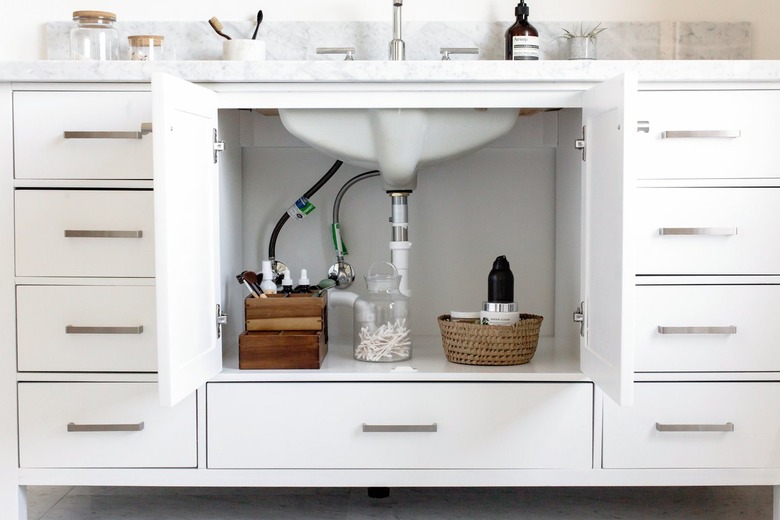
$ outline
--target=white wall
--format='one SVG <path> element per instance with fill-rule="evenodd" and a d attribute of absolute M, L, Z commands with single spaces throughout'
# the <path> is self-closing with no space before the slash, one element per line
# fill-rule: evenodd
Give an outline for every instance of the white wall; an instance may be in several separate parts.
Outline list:
<path fill-rule="evenodd" d="M 301 21 L 390 20 L 392 15 L 391 0 L 264 0 L 260 3 L 241 0 L 220 3 L 203 0 L 191 0 L 187 2 L 140 0 L 129 2 L 125 0 L 30 0 L 5 3 L 6 24 L 0 48 L 0 61 L 43 59 L 45 53 L 44 22 L 70 20 L 73 10 L 94 9 L 116 12 L 120 20 L 208 20 L 212 15 L 224 20 L 252 20 L 258 8 L 262 8 L 267 21 Z M 753 23 L 754 45 L 754 59 L 780 59 L 780 3 L 775 0 L 706 0 L 592 0 L 586 3 L 579 0 L 529 0 L 532 19 L 551 21 L 745 21 Z M 514 0 L 406 0 L 404 7 L 405 20 L 428 21 L 508 21 L 513 19 Z"/>

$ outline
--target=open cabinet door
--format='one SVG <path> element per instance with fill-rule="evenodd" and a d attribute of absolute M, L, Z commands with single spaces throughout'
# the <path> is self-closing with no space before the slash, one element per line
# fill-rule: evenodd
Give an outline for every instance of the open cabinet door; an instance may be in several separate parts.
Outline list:
<path fill-rule="evenodd" d="M 634 282 L 633 245 L 631 241 L 631 220 L 632 202 L 635 185 L 628 163 L 633 159 L 630 148 L 637 125 L 631 108 L 637 95 L 637 79 L 633 73 L 614 78 L 586 91 L 583 100 L 583 117 L 585 148 L 583 195 L 583 266 L 582 289 L 584 308 L 584 335 L 581 341 L 581 370 L 610 397 L 621 405 L 631 405 L 633 400 L 634 350 L 633 342 Z"/>
<path fill-rule="evenodd" d="M 221 342 L 217 323 L 219 295 L 219 269 L 218 170 L 215 159 L 214 143 L 217 124 L 216 96 L 215 92 L 160 72 L 152 77 L 153 108 L 154 190 L 158 351 L 159 392 L 161 405 L 172 406 L 194 391 L 222 369 Z"/>

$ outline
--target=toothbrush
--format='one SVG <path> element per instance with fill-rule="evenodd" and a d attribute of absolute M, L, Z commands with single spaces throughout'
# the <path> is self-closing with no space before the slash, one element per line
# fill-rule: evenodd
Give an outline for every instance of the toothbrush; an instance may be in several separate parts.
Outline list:
<path fill-rule="evenodd" d="M 263 11 L 259 10 L 257 14 L 256 25 L 254 32 L 252 36 L 252 40 L 255 40 L 257 36 L 260 25 L 262 23 L 263 17 Z"/>
<path fill-rule="evenodd" d="M 232 39 L 231 37 L 223 32 L 224 27 L 222 23 L 218 19 L 217 17 L 211 17 L 208 22 L 215 32 L 219 35 L 228 40 Z"/>

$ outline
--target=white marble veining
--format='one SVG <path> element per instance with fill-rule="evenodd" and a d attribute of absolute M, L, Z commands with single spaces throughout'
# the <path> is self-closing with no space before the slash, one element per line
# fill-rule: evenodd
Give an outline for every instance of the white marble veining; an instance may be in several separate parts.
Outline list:
<path fill-rule="evenodd" d="M 612 22 L 601 25 L 607 29 L 598 36 L 598 58 L 606 60 L 705 59 L 749 59 L 751 55 L 751 25 L 745 22 L 727 23 L 697 22 Z M 385 22 L 266 22 L 261 25 L 258 38 L 267 42 L 267 60 L 341 60 L 339 56 L 317 56 L 316 47 L 355 47 L 357 60 L 386 60 L 393 27 L 389 20 Z M 409 22 L 402 25 L 408 60 L 436 60 L 441 58 L 440 47 L 477 47 L 480 55 L 457 56 L 457 60 L 502 60 L 504 53 L 504 32 L 512 22 Z M 221 60 L 223 39 L 216 34 L 206 22 L 148 22 L 118 21 L 117 26 L 124 43 L 129 34 L 159 34 L 165 36 L 168 57 L 179 60 Z M 543 60 L 567 59 L 562 33 L 564 28 L 576 32 L 580 25 L 569 22 L 533 22 L 540 34 Z M 46 26 L 48 59 L 67 59 L 69 55 L 69 40 L 70 22 L 51 22 Z M 224 22 L 224 32 L 235 38 L 250 38 L 254 28 L 253 22 Z M 583 22 L 585 28 L 596 26 L 597 22 Z"/>
<path fill-rule="evenodd" d="M 704 60 L 690 61 L 656 60 L 624 61 L 620 60 L 512 62 L 500 60 L 438 61 L 357 61 L 351 62 L 326 60 L 300 61 L 231 62 L 227 61 L 91 62 L 46 60 L 48 61 L 0 63 L 0 81 L 29 82 L 148 82 L 155 71 L 167 72 L 190 81 L 208 83 L 263 82 L 267 83 L 356 82 L 374 83 L 385 82 L 436 82 L 593 83 L 603 81 L 626 71 L 635 71 L 641 82 L 686 82 L 709 81 L 737 82 L 741 81 L 764 82 L 780 82 L 780 61 L 736 60 Z"/>

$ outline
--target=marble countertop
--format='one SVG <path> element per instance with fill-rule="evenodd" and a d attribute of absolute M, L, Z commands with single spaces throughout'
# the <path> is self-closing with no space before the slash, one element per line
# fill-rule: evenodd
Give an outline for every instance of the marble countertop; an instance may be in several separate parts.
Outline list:
<path fill-rule="evenodd" d="M 456 83 L 460 82 L 589 83 L 602 81 L 626 71 L 636 71 L 640 82 L 687 82 L 710 81 L 737 82 L 780 82 L 780 61 L 739 60 L 675 61 L 625 61 L 613 60 L 591 61 L 572 61 L 554 60 L 518 63 L 498 60 L 440 61 L 335 61 L 331 60 L 242 62 L 236 61 L 83 62 L 47 60 L 30 62 L 0 62 L 0 82 L 148 82 L 154 72 L 163 71 L 193 82 L 206 83 L 269 83 L 355 82 L 378 83 L 412 82 Z"/>

